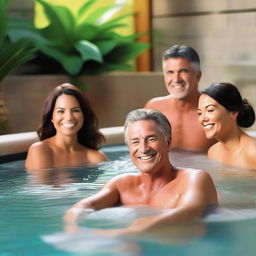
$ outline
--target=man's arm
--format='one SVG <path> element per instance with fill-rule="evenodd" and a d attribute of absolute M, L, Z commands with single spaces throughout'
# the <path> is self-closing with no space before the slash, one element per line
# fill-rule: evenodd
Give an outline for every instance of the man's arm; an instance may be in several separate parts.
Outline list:
<path fill-rule="evenodd" d="M 67 222 L 74 222 L 82 215 L 87 212 L 92 212 L 90 211 L 98 210 L 116 205 L 119 201 L 120 195 L 119 197 L 119 192 L 116 186 L 116 182 L 117 178 L 115 178 L 110 181 L 97 193 L 89 197 L 83 199 L 78 202 L 71 207 L 66 213 L 63 219 Z"/>

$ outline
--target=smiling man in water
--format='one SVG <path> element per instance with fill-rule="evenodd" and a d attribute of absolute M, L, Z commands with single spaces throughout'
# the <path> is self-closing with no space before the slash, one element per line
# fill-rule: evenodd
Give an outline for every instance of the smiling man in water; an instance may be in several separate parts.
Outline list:
<path fill-rule="evenodd" d="M 105 208 L 119 205 L 128 206 L 147 206 L 166 210 L 157 216 L 143 218 L 136 220 L 130 227 L 119 230 L 114 234 L 135 233 L 150 230 L 151 228 L 164 226 L 171 223 L 184 222 L 200 219 L 209 206 L 218 204 L 217 193 L 213 182 L 208 173 L 202 170 L 175 168 L 170 162 L 169 157 L 169 153 L 171 146 L 171 127 L 166 117 L 161 113 L 155 110 L 137 109 L 128 114 L 125 124 L 125 140 L 128 147 L 131 159 L 139 170 L 139 174 L 133 173 L 120 175 L 113 178 L 97 193 L 87 198 L 82 199 L 66 212 L 65 220 L 70 223 L 75 222 L 78 217 L 87 211 L 99 210 Z"/>

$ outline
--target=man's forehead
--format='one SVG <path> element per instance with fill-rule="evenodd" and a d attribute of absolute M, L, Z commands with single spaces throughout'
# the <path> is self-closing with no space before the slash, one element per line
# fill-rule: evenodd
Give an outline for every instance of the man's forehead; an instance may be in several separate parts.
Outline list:
<path fill-rule="evenodd" d="M 127 128 L 128 137 L 136 134 L 143 133 L 156 133 L 161 132 L 161 128 L 159 126 L 156 122 L 156 121 L 149 119 L 151 120 L 142 120 L 136 121 L 130 124 Z"/>
<path fill-rule="evenodd" d="M 182 65 L 191 66 L 191 62 L 188 59 L 184 58 L 170 58 L 165 60 L 165 65 L 171 66 Z"/>

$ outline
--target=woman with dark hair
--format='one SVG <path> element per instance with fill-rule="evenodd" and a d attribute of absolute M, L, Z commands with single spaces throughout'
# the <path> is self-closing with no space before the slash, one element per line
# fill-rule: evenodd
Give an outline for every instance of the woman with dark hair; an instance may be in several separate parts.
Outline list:
<path fill-rule="evenodd" d="M 103 161 L 107 161 L 107 157 L 103 153 L 98 150 L 101 143 L 104 139 L 104 136 L 98 131 L 98 120 L 87 99 L 83 94 L 76 86 L 67 83 L 57 86 L 48 97 L 45 103 L 41 123 L 37 131 L 40 141 L 31 145 L 29 149 L 25 165 L 29 169 L 41 169 L 64 166 L 75 166 L 84 163 L 91 163 L 95 164 Z"/>
<path fill-rule="evenodd" d="M 242 130 L 242 128 L 247 128 L 254 124 L 255 118 L 255 113 L 252 107 L 246 99 L 242 99 L 241 95 L 237 88 L 232 84 L 222 82 L 224 83 L 214 83 L 202 91 L 199 100 L 198 109 L 199 121 L 203 127 L 207 138 L 210 139 L 218 139 L 217 143 L 210 147 L 208 151 L 208 157 L 228 165 L 239 167 L 256 168 L 256 138 L 251 137 Z"/>

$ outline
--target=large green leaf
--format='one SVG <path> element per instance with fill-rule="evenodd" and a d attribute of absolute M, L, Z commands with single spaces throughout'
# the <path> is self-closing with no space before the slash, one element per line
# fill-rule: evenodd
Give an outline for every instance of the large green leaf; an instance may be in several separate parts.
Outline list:
<path fill-rule="evenodd" d="M 36 1 L 42 5 L 45 11 L 46 16 L 50 24 L 45 28 L 41 30 L 42 34 L 46 37 L 57 42 L 59 42 L 65 39 L 68 42 L 73 40 L 73 34 L 76 25 L 75 20 L 72 13 L 67 7 L 63 6 L 59 6 L 50 4 L 51 3 L 44 0 L 34 0 Z"/>
<path fill-rule="evenodd" d="M 0 81 L 8 74 L 19 66 L 34 58 L 35 56 L 35 49 L 32 44 L 30 40 L 25 38 L 18 40 L 15 42 L 10 42 L 8 36 L 8 26 L 9 20 L 6 14 L 7 8 L 8 0 L 0 0 Z"/>
<path fill-rule="evenodd" d="M 75 33 L 77 41 L 82 40 L 92 41 L 96 38 L 99 33 L 98 27 L 96 25 L 84 23 L 82 24 L 80 24 L 76 29 Z"/>
<path fill-rule="evenodd" d="M 101 24 L 100 23 L 100 28 L 103 29 L 107 29 L 113 27 L 111 26 L 115 27 L 112 25 L 121 24 L 117 22 L 119 22 L 119 21 L 132 15 L 132 13 L 128 13 L 123 15 L 117 17 L 117 18 L 112 19 L 109 21 L 105 22 Z"/>
<path fill-rule="evenodd" d="M 118 42 L 118 41 L 114 39 L 112 39 L 108 40 L 96 41 L 95 43 L 98 47 L 100 50 L 102 54 L 102 55 L 106 55 L 107 54 L 111 51 L 117 46 Z"/>
<path fill-rule="evenodd" d="M 77 15 L 77 20 L 79 23 L 84 21 L 83 20 L 87 18 L 88 15 L 86 15 L 86 11 L 88 13 L 92 5 L 96 3 L 98 1 L 96 0 L 86 0 L 88 1 L 84 3 L 79 9 Z"/>
<path fill-rule="evenodd" d="M 39 45 L 46 44 L 52 44 L 52 42 L 46 38 L 41 35 L 38 31 L 34 30 L 21 29 L 17 28 L 14 28 L 10 30 L 9 29 L 8 34 L 9 38 L 14 42 L 18 40 L 23 38 L 27 38 L 34 42 L 35 45 L 41 44 Z"/>
<path fill-rule="evenodd" d="M 124 63 L 136 57 L 146 49 L 149 47 L 149 44 L 145 43 L 135 42 L 131 42 L 128 44 L 124 44 L 120 45 L 113 50 L 108 56 L 108 58 L 111 62 L 115 61 L 118 63 Z"/>
<path fill-rule="evenodd" d="M 80 41 L 74 45 L 77 50 L 81 55 L 82 59 L 84 62 L 90 60 L 94 60 L 100 62 L 102 62 L 102 55 L 98 47 L 90 42 L 88 41 L 82 40 L 84 41 Z"/>
<path fill-rule="evenodd" d="M 61 64 L 68 74 L 75 75 L 77 75 L 80 71 L 82 67 L 83 63 L 83 62 L 79 55 L 72 55 L 59 50 L 56 48 L 49 47 L 44 45 L 45 46 L 41 46 L 41 51 L 45 53 L 44 54 L 56 60 Z"/>
<path fill-rule="evenodd" d="M 101 26 L 98 27 L 98 31 L 99 33 L 97 34 L 106 33 L 110 30 L 113 30 L 120 27 L 124 27 L 128 25 L 125 23 L 112 23 L 107 25 Z"/>
<path fill-rule="evenodd" d="M 8 25 L 6 13 L 7 4 L 7 0 L 0 0 L 0 45 L 2 44 L 5 38 L 7 31 L 7 25 Z"/>
<path fill-rule="evenodd" d="M 116 4 L 114 5 L 110 5 L 102 7 L 97 9 L 85 16 L 86 18 L 82 21 L 85 22 L 95 24 L 100 24 L 107 21 L 112 18 L 115 13 L 120 10 L 120 8 L 124 5 Z"/>
<path fill-rule="evenodd" d="M 8 74 L 19 66 L 34 58 L 35 56 L 35 48 L 31 45 L 31 41 L 27 39 L 21 39 L 13 43 L 7 42 L 3 43 L 0 47 L 0 81 Z"/>

